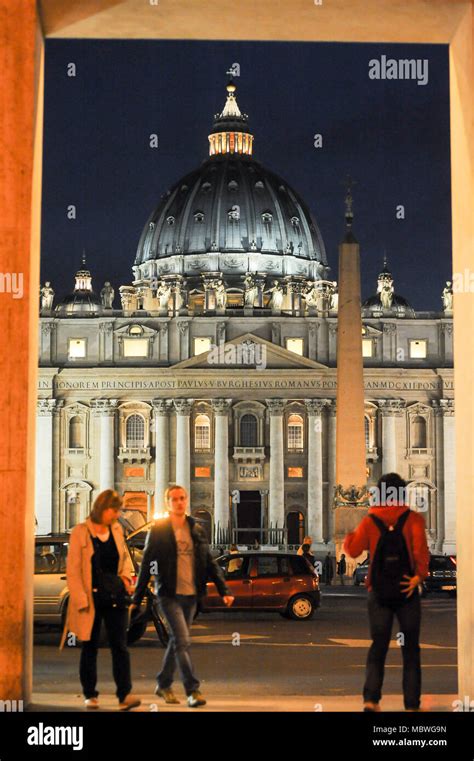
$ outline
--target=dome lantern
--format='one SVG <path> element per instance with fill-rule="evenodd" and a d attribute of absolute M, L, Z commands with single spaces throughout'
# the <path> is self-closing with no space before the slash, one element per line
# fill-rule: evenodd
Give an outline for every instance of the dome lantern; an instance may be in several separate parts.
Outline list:
<path fill-rule="evenodd" d="M 226 87 L 227 97 L 224 108 L 220 114 L 216 114 L 212 130 L 208 137 L 209 141 L 209 156 L 227 154 L 242 154 L 252 156 L 253 136 L 248 130 L 248 116 L 240 111 L 235 95 L 237 87 L 231 78 Z"/>

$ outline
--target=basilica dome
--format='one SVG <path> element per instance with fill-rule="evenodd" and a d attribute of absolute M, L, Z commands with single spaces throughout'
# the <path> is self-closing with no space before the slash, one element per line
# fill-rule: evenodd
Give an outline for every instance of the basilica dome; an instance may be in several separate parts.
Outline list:
<path fill-rule="evenodd" d="M 192 275 L 200 268 L 205 270 L 204 260 L 214 259 L 211 269 L 230 274 L 232 270 L 267 272 L 284 275 L 297 273 L 318 279 L 326 276 L 327 264 L 325 248 L 318 226 L 306 204 L 292 187 L 283 179 L 253 159 L 253 137 L 249 132 L 247 116 L 241 113 L 235 98 L 235 83 L 227 84 L 227 100 L 223 111 L 216 115 L 209 139 L 209 158 L 196 169 L 178 181 L 162 198 L 148 219 L 139 241 L 134 268 L 136 280 L 173 272 Z M 187 257 L 199 264 L 193 267 Z"/>

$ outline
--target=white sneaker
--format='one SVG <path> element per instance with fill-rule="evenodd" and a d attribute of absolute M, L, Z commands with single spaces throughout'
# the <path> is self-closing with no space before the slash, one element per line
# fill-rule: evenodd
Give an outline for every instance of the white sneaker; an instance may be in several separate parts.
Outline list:
<path fill-rule="evenodd" d="M 132 694 L 130 692 L 123 700 L 119 702 L 119 711 L 127 711 L 133 708 L 137 707 L 141 704 L 141 700 Z"/>
<path fill-rule="evenodd" d="M 99 701 L 97 697 L 93 697 L 84 700 L 85 705 L 87 709 L 98 709 L 99 707 Z"/>

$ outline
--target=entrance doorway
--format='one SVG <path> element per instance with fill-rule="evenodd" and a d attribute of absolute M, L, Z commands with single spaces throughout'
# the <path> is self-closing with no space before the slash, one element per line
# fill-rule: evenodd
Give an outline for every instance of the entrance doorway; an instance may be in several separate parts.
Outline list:
<path fill-rule="evenodd" d="M 240 493 L 240 501 L 237 507 L 237 542 L 241 544 L 253 544 L 256 538 L 261 544 L 262 540 L 260 529 L 261 525 L 261 495 L 259 491 L 242 491 Z M 244 530 L 242 529 L 254 529 L 252 530 Z"/>
<path fill-rule="evenodd" d="M 304 515 L 298 511 L 292 511 L 287 514 L 288 544 L 302 544 L 305 530 L 305 524 Z"/>

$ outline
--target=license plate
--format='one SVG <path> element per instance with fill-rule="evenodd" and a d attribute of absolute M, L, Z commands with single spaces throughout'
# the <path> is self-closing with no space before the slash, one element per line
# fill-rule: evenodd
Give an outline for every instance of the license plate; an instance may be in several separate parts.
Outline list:
<path fill-rule="evenodd" d="M 440 588 L 444 591 L 452 591 L 456 589 L 456 586 L 448 585 L 444 585 Z"/>

